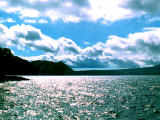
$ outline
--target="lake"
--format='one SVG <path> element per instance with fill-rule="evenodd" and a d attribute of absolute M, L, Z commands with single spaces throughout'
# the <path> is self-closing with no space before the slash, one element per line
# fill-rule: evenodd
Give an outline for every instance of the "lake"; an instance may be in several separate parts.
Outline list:
<path fill-rule="evenodd" d="M 12 82 L 0 83 L 0 120 L 20 119 L 33 120 L 41 120 L 39 119 L 48 120 L 52 119 L 55 120 L 113 120 L 111 119 L 120 120 L 160 120 L 160 76 L 22 76 L 31 80 L 27 81 L 18 81 Z"/>

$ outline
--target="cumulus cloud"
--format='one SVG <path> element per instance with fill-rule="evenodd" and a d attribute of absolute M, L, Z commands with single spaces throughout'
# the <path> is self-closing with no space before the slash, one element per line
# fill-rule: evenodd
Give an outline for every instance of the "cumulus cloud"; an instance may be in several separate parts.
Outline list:
<path fill-rule="evenodd" d="M 83 49 L 78 46 L 73 40 L 63 37 L 56 39 L 54 39 L 44 34 L 38 29 L 32 26 L 28 25 L 16 25 L 8 28 L 0 23 L 0 47 L 9 47 L 14 46 L 25 51 L 25 49 L 29 49 L 34 50 L 42 51 L 44 54 L 37 56 L 28 57 L 22 56 L 28 60 L 39 60 L 37 59 L 56 61 L 62 61 L 74 68 L 77 67 L 82 68 L 86 67 L 93 68 L 106 68 L 112 65 L 116 66 L 120 68 L 134 68 L 148 66 L 157 65 L 160 61 L 160 38 L 159 34 L 160 32 L 160 28 L 145 28 L 140 32 L 130 34 L 125 38 L 120 37 L 116 36 L 109 36 L 105 43 L 99 42 L 92 46 L 87 47 Z"/>
<path fill-rule="evenodd" d="M 139 12 L 140 11 L 154 15 L 157 14 L 159 14 L 160 10 L 160 1 L 158 0 L 129 0 L 126 5 L 126 7 L 137 12 L 138 11 Z"/>
<path fill-rule="evenodd" d="M 10 23 L 14 23 L 16 21 L 11 18 L 8 18 L 6 21 Z"/>
<path fill-rule="evenodd" d="M 39 17 L 48 17 L 53 21 L 60 19 L 61 19 L 65 22 L 78 22 L 83 20 L 96 21 L 101 20 L 103 24 L 104 23 L 113 22 L 117 20 L 126 19 L 135 17 L 150 13 L 153 14 L 158 14 L 160 10 L 159 8 L 160 4 L 159 0 L 107 0 L 98 0 L 100 1 L 94 0 L 43 0 L 1 0 L 0 3 L 0 9 L 9 13 L 17 13 L 19 14 L 21 18 L 30 17 L 30 18 Z"/>
<path fill-rule="evenodd" d="M 103 54 L 104 49 L 105 45 L 103 43 L 99 42 L 98 43 L 90 47 L 88 47 L 84 49 L 85 53 L 86 54 L 91 57 L 96 57 L 104 55 Z"/>
<path fill-rule="evenodd" d="M 15 23 L 16 21 L 11 18 L 7 18 L 7 19 L 0 18 L 0 23 L 7 23 L 5 22 L 11 23 Z"/>
<path fill-rule="evenodd" d="M 40 20 L 32 19 L 24 19 L 24 23 L 33 23 L 31 24 L 36 23 L 44 24 L 48 23 L 48 21 L 44 19 L 38 19 Z"/>
<path fill-rule="evenodd" d="M 9 29 L 5 26 L 1 24 L 0 25 L 0 46 L 2 47 L 6 47 L 9 41 L 6 37 L 6 33 L 7 33 Z M 6 41 L 6 39 L 7 39 L 7 40 Z"/>
<path fill-rule="evenodd" d="M 117 65 L 118 65 L 119 68 L 138 68 L 141 66 L 139 65 L 135 62 L 130 60 L 123 60 L 115 58 L 114 59 L 110 59 L 111 62 Z"/>
<path fill-rule="evenodd" d="M 0 23 L 3 23 L 7 21 L 2 18 L 0 18 Z"/>
<path fill-rule="evenodd" d="M 36 20 L 30 19 L 25 19 L 24 22 L 27 23 L 36 23 Z"/>
<path fill-rule="evenodd" d="M 45 52 L 52 52 L 55 54 L 78 54 L 81 50 L 81 48 L 76 45 L 72 40 L 62 37 L 56 40 L 51 38 L 51 37 L 44 35 L 40 30 L 33 27 L 29 25 L 25 25 L 23 24 L 21 25 L 17 25 L 13 26 L 10 28 L 9 29 L 3 25 L 0 26 L 0 30 L 2 34 L 3 33 L 0 37 L 2 38 L 4 35 L 4 40 L 1 41 L 5 41 L 11 42 L 9 43 L 11 44 L 7 44 L 4 42 L 4 44 L 12 46 L 19 46 L 19 48 L 23 47 L 27 47 L 28 46 L 36 49 L 41 50 Z"/>
<path fill-rule="evenodd" d="M 48 21 L 43 19 L 39 19 L 38 22 L 39 23 L 45 24 L 49 22 Z"/>
<path fill-rule="evenodd" d="M 72 64 L 70 66 L 74 68 L 107 68 L 109 66 L 107 61 L 104 61 L 98 58 L 99 57 L 95 58 L 97 57 L 91 57 L 85 56 L 81 55 L 83 56 L 78 56 L 78 59 L 75 61 L 71 61 Z"/>
<path fill-rule="evenodd" d="M 89 45 L 89 42 L 84 42 L 84 45 Z"/>
<path fill-rule="evenodd" d="M 52 18 L 50 19 L 55 20 L 55 18 L 61 18 L 66 21 L 75 21 L 79 20 L 79 17 L 77 16 L 84 16 L 79 14 L 83 14 L 83 10 L 81 9 L 89 7 L 89 2 L 86 0 L 65 0 L 67 1 L 62 0 L 56 1 L 58 0 L 52 0 L 48 1 L 44 0 L 25 0 L 21 1 L 17 0 L 3 0 L 0 2 L 4 4 L 0 6 L 1 10 L 11 13 L 9 12 L 17 12 L 21 15 L 22 19 L 24 17 L 37 17 L 42 16 Z"/>
<path fill-rule="evenodd" d="M 112 36 L 109 38 L 111 39 L 106 42 L 106 46 L 109 47 L 105 50 L 105 54 L 112 54 L 111 60 L 112 58 L 113 60 L 113 56 L 121 60 L 126 61 L 132 61 L 135 63 L 136 63 L 135 66 L 138 66 L 136 64 L 140 64 L 139 65 L 139 66 L 143 66 L 150 65 L 148 64 L 150 63 L 146 61 L 150 60 L 151 62 L 151 60 L 157 63 L 159 62 L 160 54 L 159 55 L 160 47 L 160 35 L 159 37 L 160 28 L 145 28 L 143 32 L 136 33 L 132 34 L 129 34 L 127 38 L 121 38 L 116 36 Z M 154 64 L 150 64 L 151 65 L 153 65 Z"/>

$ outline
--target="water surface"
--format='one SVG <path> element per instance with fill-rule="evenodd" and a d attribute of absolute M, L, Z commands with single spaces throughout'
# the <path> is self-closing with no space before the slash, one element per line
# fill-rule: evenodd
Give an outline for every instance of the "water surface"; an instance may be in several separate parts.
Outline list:
<path fill-rule="evenodd" d="M 110 120 L 114 119 L 117 120 L 160 120 L 160 76 L 24 76 L 30 79 L 29 81 L 20 81 L 12 82 L 0 83 L 0 119 L 4 120 L 9 119 L 17 119 L 36 120 L 41 119 L 46 120 L 50 119 L 61 120 Z"/>

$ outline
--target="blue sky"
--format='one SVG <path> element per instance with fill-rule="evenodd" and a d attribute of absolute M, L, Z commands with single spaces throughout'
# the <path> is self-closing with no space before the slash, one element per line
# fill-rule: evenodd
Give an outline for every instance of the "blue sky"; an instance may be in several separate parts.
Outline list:
<path fill-rule="evenodd" d="M 160 34 L 159 36 L 160 30 L 160 2 L 157 0 L 117 0 L 113 1 L 109 0 L 65 0 L 67 1 L 59 0 L 22 0 L 0 0 L 0 47 L 7 47 L 11 49 L 14 54 L 28 60 L 48 60 L 56 62 L 58 61 L 62 61 L 71 67 L 77 70 L 83 69 L 115 69 L 132 68 L 152 66 L 160 63 Z"/>

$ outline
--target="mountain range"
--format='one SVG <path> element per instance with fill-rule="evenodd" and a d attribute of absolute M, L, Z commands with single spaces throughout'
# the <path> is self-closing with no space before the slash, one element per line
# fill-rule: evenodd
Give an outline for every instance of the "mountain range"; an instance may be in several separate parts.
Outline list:
<path fill-rule="evenodd" d="M 11 78 L 18 79 L 14 77 L 8 77 L 6 78 L 6 75 L 25 75 L 64 75 L 66 71 L 67 72 L 72 72 L 73 70 L 62 62 L 57 62 L 57 63 L 50 61 L 40 61 L 42 60 L 34 61 L 30 62 L 12 54 L 11 50 L 7 48 L 0 48 L 0 81 L 3 81 L 4 79 L 13 79 Z"/>
<path fill-rule="evenodd" d="M 129 69 L 111 70 L 99 70 L 73 71 L 72 69 L 62 62 L 57 62 L 37 60 L 38 61 L 32 61 L 30 62 L 12 54 L 10 49 L 6 48 L 0 48 L 0 81 L 3 81 L 4 79 L 12 79 L 12 77 L 9 77 L 7 78 L 4 76 L 9 75 L 160 75 L 160 65 L 158 65 L 151 67 L 139 68 L 133 69 Z M 17 79 L 16 77 L 15 79 Z"/>

